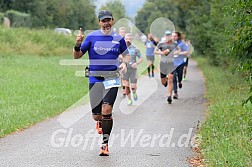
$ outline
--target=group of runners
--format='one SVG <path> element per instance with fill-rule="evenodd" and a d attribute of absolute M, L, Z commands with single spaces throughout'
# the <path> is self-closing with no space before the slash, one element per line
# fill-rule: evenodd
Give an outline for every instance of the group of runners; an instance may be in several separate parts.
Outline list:
<path fill-rule="evenodd" d="M 96 129 L 98 133 L 103 135 L 103 142 L 99 154 L 101 156 L 109 156 L 108 143 L 113 124 L 112 112 L 114 103 L 116 99 L 121 75 L 122 77 L 124 89 L 123 94 L 126 94 L 128 101 L 128 105 L 132 105 L 132 95 L 135 102 L 138 98 L 137 91 L 137 67 L 143 60 L 142 54 L 138 48 L 132 44 L 133 36 L 131 33 L 127 33 L 126 28 L 119 28 L 119 35 L 111 29 L 114 22 L 113 14 L 107 10 L 101 10 L 98 15 L 98 22 L 101 28 L 89 34 L 85 37 L 80 31 L 76 38 L 76 43 L 73 49 L 73 54 L 75 59 L 80 59 L 87 51 L 89 58 L 89 95 L 93 118 L 96 122 Z M 147 61 L 148 59 L 148 76 L 153 79 L 154 75 L 154 67 L 155 55 L 161 55 L 160 62 L 160 70 L 161 82 L 166 88 L 168 85 L 168 103 L 172 103 L 172 92 L 174 88 L 174 99 L 178 99 L 178 93 L 175 84 L 182 88 L 182 82 L 181 69 L 183 74 L 183 70 L 186 64 L 184 58 L 187 58 L 189 54 L 188 46 L 179 32 L 165 31 L 165 41 L 159 41 L 150 34 L 145 42 Z"/>
<path fill-rule="evenodd" d="M 154 78 L 155 70 L 154 62 L 157 55 L 160 55 L 160 66 L 157 68 L 160 72 L 161 82 L 164 87 L 168 87 L 168 96 L 167 101 L 170 105 L 172 102 L 172 94 L 174 92 L 173 99 L 178 99 L 178 88 L 182 89 L 182 81 L 186 79 L 186 75 L 188 63 L 188 61 L 190 54 L 190 42 L 185 40 L 185 36 L 178 32 L 172 32 L 168 30 L 164 32 L 164 36 L 161 41 L 154 37 L 149 33 L 145 41 L 143 41 L 145 48 L 145 53 L 147 61 L 147 69 L 149 78 Z M 128 47 L 131 57 L 129 65 L 126 74 L 122 74 L 123 82 L 123 89 L 122 93 L 127 95 L 128 99 L 128 105 L 132 105 L 132 101 L 130 93 L 131 89 L 133 93 L 134 100 L 137 100 L 137 96 L 136 92 L 137 86 L 137 65 L 141 63 L 143 59 L 141 54 L 139 50 L 132 43 L 132 34 L 128 33 L 125 27 L 121 27 L 119 30 L 119 34 L 124 37 Z"/>
<path fill-rule="evenodd" d="M 182 80 L 186 78 L 186 75 L 182 75 L 185 74 L 184 69 L 186 71 L 188 64 L 188 59 L 190 55 L 190 43 L 189 43 L 185 41 L 185 37 L 179 32 L 172 32 L 168 30 L 165 34 L 164 40 L 159 42 L 155 50 L 155 53 L 161 55 L 160 62 L 160 68 L 159 66 L 160 72 L 161 82 L 164 87 L 168 87 L 168 96 L 167 101 L 170 105 L 172 102 L 172 95 L 173 91 L 174 93 L 173 99 L 178 99 L 178 91 L 177 87 L 182 88 Z"/>

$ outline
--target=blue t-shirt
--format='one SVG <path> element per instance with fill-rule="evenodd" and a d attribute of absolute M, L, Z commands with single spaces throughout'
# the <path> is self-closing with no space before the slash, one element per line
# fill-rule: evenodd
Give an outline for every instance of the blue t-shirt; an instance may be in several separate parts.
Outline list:
<path fill-rule="evenodd" d="M 146 56 L 154 56 L 154 52 L 155 46 L 153 41 L 146 40 L 148 41 L 145 42 L 146 50 Z"/>
<path fill-rule="evenodd" d="M 188 56 L 186 55 L 181 55 L 177 56 L 174 56 L 174 66 L 176 67 L 184 63 L 184 58 Z M 184 42 L 180 42 L 178 45 L 179 49 L 180 47 L 180 52 L 188 51 L 188 47 Z"/>
<path fill-rule="evenodd" d="M 123 37 L 113 32 L 109 35 L 105 35 L 100 31 L 102 30 L 96 30 L 88 35 L 85 40 L 81 45 L 81 50 L 84 55 L 88 50 L 89 60 L 89 65 L 91 75 L 93 71 L 113 71 L 117 70 L 117 69 L 119 65 L 119 56 L 121 53 L 124 57 L 128 52 L 127 47 L 125 41 Z M 89 82 L 92 83 L 100 82 L 104 81 L 104 79 L 99 77 L 90 76 L 89 78 Z"/>

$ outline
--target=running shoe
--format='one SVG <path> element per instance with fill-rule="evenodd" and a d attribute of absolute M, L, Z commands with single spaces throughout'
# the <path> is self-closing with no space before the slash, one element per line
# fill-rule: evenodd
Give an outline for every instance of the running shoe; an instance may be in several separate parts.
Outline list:
<path fill-rule="evenodd" d="M 133 101 L 132 103 L 132 100 L 128 100 L 128 106 L 132 105 Z"/>
<path fill-rule="evenodd" d="M 175 93 L 173 97 L 174 99 L 178 99 L 178 93 Z"/>
<path fill-rule="evenodd" d="M 181 90 L 182 87 L 182 83 L 180 81 L 179 85 L 178 85 Z"/>
<path fill-rule="evenodd" d="M 138 98 L 138 97 L 136 92 L 134 92 L 133 94 L 133 98 L 136 102 Z"/>
<path fill-rule="evenodd" d="M 99 156 L 109 156 L 108 145 L 106 144 L 102 144 L 102 146 L 99 152 Z"/>
<path fill-rule="evenodd" d="M 167 101 L 170 105 L 172 102 L 171 95 L 170 97 L 169 95 Z"/>
<path fill-rule="evenodd" d="M 97 121 L 96 124 L 96 130 L 98 134 L 102 134 L 101 121 Z"/>
<path fill-rule="evenodd" d="M 167 82 L 162 86 L 167 87 L 168 83 Z"/>

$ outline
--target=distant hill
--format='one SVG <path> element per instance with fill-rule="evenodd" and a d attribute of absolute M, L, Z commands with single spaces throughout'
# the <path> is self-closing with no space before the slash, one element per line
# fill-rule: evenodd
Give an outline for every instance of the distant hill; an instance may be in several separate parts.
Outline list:
<path fill-rule="evenodd" d="M 137 15 L 137 11 L 141 8 L 142 8 L 143 4 L 144 4 L 145 0 L 122 0 L 122 2 L 125 6 L 126 11 L 126 15 L 133 18 Z M 94 1 L 94 2 L 97 8 L 96 7 L 97 12 L 101 6 L 102 5 L 110 1 L 111 0 L 98 0 Z"/>

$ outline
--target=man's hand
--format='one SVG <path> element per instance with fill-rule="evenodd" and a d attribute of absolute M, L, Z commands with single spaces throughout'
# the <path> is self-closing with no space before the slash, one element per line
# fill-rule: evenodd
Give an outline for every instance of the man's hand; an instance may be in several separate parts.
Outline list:
<path fill-rule="evenodd" d="M 73 49 L 73 54 L 75 59 L 78 59 L 82 57 L 83 55 L 83 53 L 81 51 L 81 44 L 84 38 L 84 35 L 82 33 L 82 28 L 80 28 L 79 33 L 76 38 L 76 43 Z"/>
<path fill-rule="evenodd" d="M 118 72 L 122 73 L 126 73 L 127 71 L 127 67 L 125 63 L 124 62 L 120 64 L 122 65 L 119 66 L 119 69 L 122 69 Z"/>
<path fill-rule="evenodd" d="M 162 50 L 162 54 L 167 56 L 170 52 L 170 51 L 171 50 L 167 49 L 163 51 Z"/>
<path fill-rule="evenodd" d="M 134 63 L 130 66 L 134 69 L 137 69 L 137 63 Z"/>
<path fill-rule="evenodd" d="M 82 28 L 80 28 L 79 33 L 76 38 L 76 44 L 80 46 L 84 39 L 84 36 L 82 32 Z"/>

